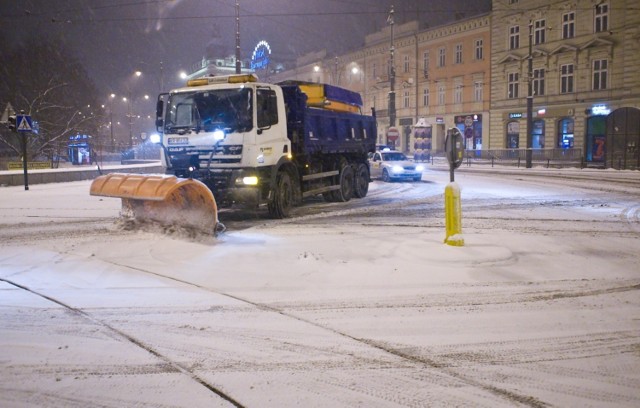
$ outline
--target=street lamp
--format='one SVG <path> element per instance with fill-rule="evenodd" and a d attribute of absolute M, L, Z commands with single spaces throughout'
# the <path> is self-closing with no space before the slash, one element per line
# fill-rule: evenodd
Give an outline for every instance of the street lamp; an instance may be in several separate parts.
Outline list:
<path fill-rule="evenodd" d="M 533 123 L 532 118 L 533 112 L 533 70 L 532 39 L 533 35 L 532 31 L 533 27 L 533 23 L 531 19 L 529 22 L 528 53 L 528 70 L 527 75 L 528 87 L 527 104 L 526 139 L 525 168 L 532 168 L 532 133 Z"/>
<path fill-rule="evenodd" d="M 395 95 L 395 78 L 394 55 L 394 8 L 392 4 L 389 16 L 387 20 L 391 27 L 390 57 L 389 72 L 390 87 L 389 98 L 389 107 L 388 105 L 389 115 L 390 127 L 395 127 L 396 118 Z"/>
<path fill-rule="evenodd" d="M 114 152 L 115 150 L 115 141 L 113 127 L 113 101 L 116 95 L 113 92 L 110 96 L 109 100 L 110 110 L 110 126 L 111 146 L 111 151 Z"/>

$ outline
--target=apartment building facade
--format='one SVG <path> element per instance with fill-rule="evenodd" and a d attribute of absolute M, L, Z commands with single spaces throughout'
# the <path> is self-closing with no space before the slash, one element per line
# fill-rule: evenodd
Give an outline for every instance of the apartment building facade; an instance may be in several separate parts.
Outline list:
<path fill-rule="evenodd" d="M 413 153 L 417 148 L 435 153 L 443 151 L 446 128 L 457 126 L 464 133 L 468 149 L 482 149 L 489 139 L 490 73 L 490 47 L 491 17 L 486 14 L 421 31 L 416 21 L 394 26 L 393 39 L 390 24 L 380 31 L 367 36 L 363 48 L 341 56 L 328 56 L 325 51 L 309 54 L 298 59 L 295 69 L 269 76 L 271 81 L 295 80 L 333 84 L 359 92 L 363 96 L 364 111 L 375 110 L 378 120 L 378 143 L 392 145 L 402 151 Z M 391 88 L 390 67 L 392 43 L 393 47 L 396 131 L 390 131 L 389 95 Z"/>
<path fill-rule="evenodd" d="M 491 103 L 488 147 L 496 148 L 566 149 L 567 153 L 575 149 L 586 163 L 598 166 L 622 168 L 640 168 L 638 149 L 640 142 L 640 6 L 636 0 L 575 0 L 567 1 L 533 0 L 494 0 L 492 12 L 491 49 Z M 527 140 L 528 98 L 532 98 L 530 136 Z"/>

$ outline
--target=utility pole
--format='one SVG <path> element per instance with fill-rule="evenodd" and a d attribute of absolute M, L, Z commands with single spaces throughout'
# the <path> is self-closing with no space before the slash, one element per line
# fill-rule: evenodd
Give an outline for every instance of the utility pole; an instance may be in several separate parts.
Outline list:
<path fill-rule="evenodd" d="M 392 4 L 389 16 L 387 21 L 391 26 L 390 58 L 389 75 L 390 85 L 389 100 L 389 104 L 388 108 L 389 114 L 390 127 L 395 127 L 396 123 L 395 90 L 395 83 L 394 48 L 394 7 Z"/>
<path fill-rule="evenodd" d="M 532 81 L 533 73 L 532 40 L 533 35 L 532 31 L 533 25 L 532 20 L 529 21 L 528 58 L 528 69 L 527 73 L 528 89 L 527 101 L 526 144 L 526 150 L 525 154 L 526 168 L 532 168 L 532 146 L 533 110 L 533 85 Z"/>
<path fill-rule="evenodd" d="M 236 58 L 235 65 L 235 73 L 240 75 L 241 71 L 241 67 L 240 44 L 240 19 L 239 15 L 240 11 L 239 4 L 239 0 L 236 0 L 235 8 L 236 14 L 236 43 L 235 60 Z"/>

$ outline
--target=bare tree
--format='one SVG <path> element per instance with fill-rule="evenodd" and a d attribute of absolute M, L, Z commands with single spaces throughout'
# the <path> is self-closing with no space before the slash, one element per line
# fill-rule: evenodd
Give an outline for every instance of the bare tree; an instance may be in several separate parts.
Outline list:
<path fill-rule="evenodd" d="M 30 115 L 34 123 L 34 132 L 27 135 L 29 157 L 44 157 L 51 159 L 64 151 L 70 136 L 77 134 L 97 135 L 99 124 L 104 118 L 97 100 L 97 90 L 80 63 L 62 45 L 46 40 L 33 38 L 24 45 L 1 53 L 5 62 L 0 70 L 0 103 L 3 107 L 9 101 L 16 111 Z M 20 139 L 23 135 L 10 132 L 4 128 L 0 133 L 0 141 L 17 155 L 21 155 Z"/>

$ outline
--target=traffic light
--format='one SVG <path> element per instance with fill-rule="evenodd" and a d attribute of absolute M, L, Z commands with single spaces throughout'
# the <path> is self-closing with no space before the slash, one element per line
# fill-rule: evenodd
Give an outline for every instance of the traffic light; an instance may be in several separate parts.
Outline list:
<path fill-rule="evenodd" d="M 13 115 L 9 115 L 8 120 L 8 126 L 9 130 L 13 132 L 17 132 L 16 116 L 15 114 Z"/>

